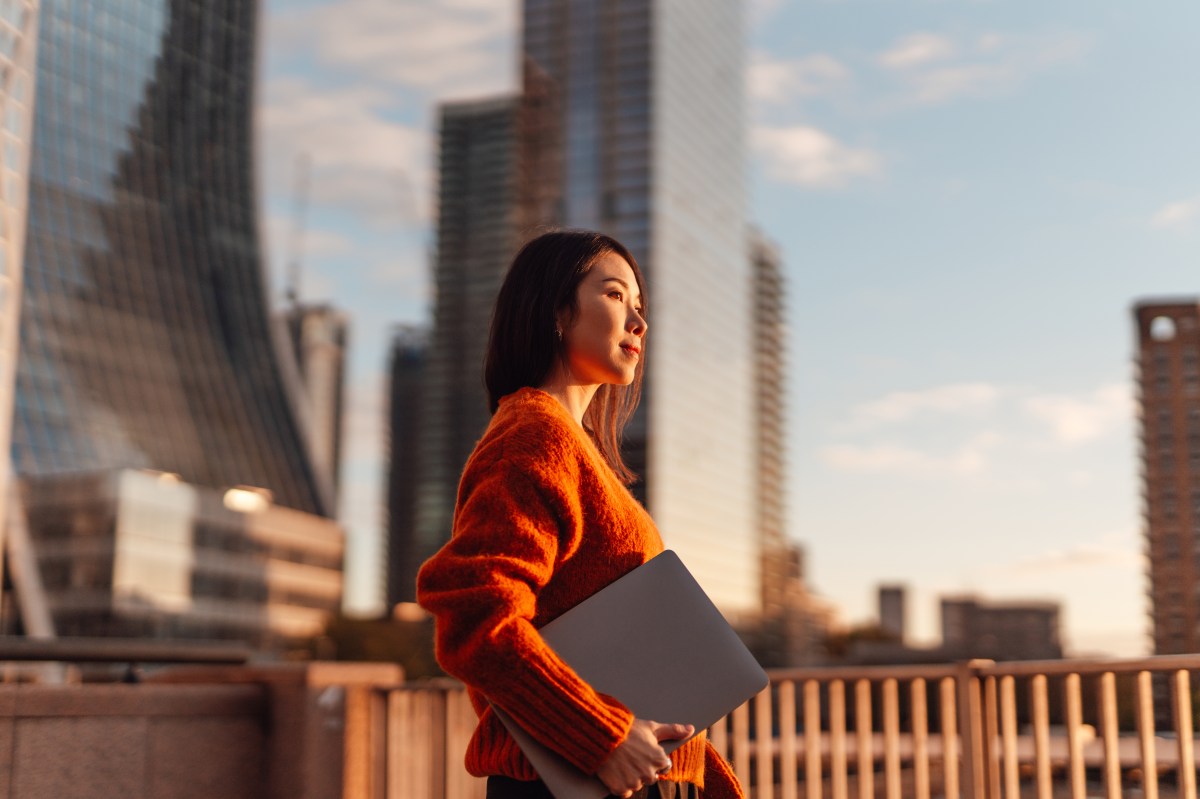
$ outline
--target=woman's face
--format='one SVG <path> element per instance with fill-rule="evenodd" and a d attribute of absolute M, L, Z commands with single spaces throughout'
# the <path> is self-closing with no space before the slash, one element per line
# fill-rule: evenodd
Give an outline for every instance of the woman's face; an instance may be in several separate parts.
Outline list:
<path fill-rule="evenodd" d="M 615 253 L 609 252 L 598 259 L 578 286 L 576 296 L 578 311 L 573 321 L 561 320 L 565 358 L 570 374 L 581 384 L 631 384 L 642 352 L 647 323 L 642 314 L 642 301 L 634 272 L 626 260 Z"/>

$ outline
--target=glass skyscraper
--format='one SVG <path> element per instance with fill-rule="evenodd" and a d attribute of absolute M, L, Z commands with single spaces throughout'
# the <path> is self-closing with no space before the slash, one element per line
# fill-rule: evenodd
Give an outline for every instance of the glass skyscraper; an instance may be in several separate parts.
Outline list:
<path fill-rule="evenodd" d="M 299 413 L 302 384 L 282 325 L 272 325 L 259 249 L 251 122 L 259 7 L 255 0 L 46 0 L 40 4 L 15 398 L 11 448 L 44 586 L 60 634 L 235 638 L 272 649 L 316 634 L 341 601 L 343 536 L 334 520 L 332 470 L 314 467 Z M 7 19 L 11 0 L 0 0 L 0 18 Z"/>
<path fill-rule="evenodd" d="M 94 3 L 47 0 L 41 4 L 37 83 L 13 446 L 17 470 L 30 476 L 121 467 L 147 468 L 176 473 L 189 483 L 218 488 L 243 484 L 270 489 L 278 505 L 326 516 L 332 507 L 332 487 L 310 465 L 291 399 L 280 357 L 286 345 L 271 328 L 259 251 L 252 163 L 251 121 L 258 5 L 254 0 L 116 0 Z"/>
<path fill-rule="evenodd" d="M 607 231 L 630 247 L 647 275 L 649 317 L 645 392 L 642 406 L 627 432 L 628 462 L 645 478 L 640 490 L 669 547 L 677 551 L 719 607 L 731 616 L 755 616 L 761 608 L 760 542 L 756 514 L 756 425 L 753 356 L 754 333 L 746 213 L 744 125 L 744 31 L 742 3 L 726 0 L 524 0 L 523 59 L 526 86 L 537 85 L 558 128 L 540 132 L 539 146 L 554 155 L 543 155 L 536 179 L 557 186 L 556 196 L 541 202 L 554 223 Z"/>

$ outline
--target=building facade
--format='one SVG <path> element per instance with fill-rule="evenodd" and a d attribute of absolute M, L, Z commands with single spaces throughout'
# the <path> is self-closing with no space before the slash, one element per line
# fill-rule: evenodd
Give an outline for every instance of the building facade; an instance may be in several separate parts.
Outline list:
<path fill-rule="evenodd" d="M 1133 308 L 1138 342 L 1138 385 L 1140 405 L 1145 550 L 1148 560 L 1151 631 L 1155 654 L 1174 654 L 1200 651 L 1200 299 L 1190 298 L 1140 302 Z"/>
<path fill-rule="evenodd" d="M 7 455 L 10 449 L 17 363 L 22 285 L 22 268 L 28 206 L 28 179 L 35 90 L 38 8 L 36 0 L 8 0 L 0 3 L 0 563 L 4 557 L 4 528 L 8 515 L 9 483 L 11 476 L 11 459 Z"/>
<path fill-rule="evenodd" d="M 238 640 L 267 651 L 297 648 L 323 632 L 327 618 L 341 606 L 343 541 L 339 531 L 322 518 L 268 503 L 246 503 L 246 497 L 183 483 L 172 475 L 133 469 L 34 477 L 23 482 L 22 496 L 30 527 L 35 533 L 43 583 L 58 635 Z"/>
<path fill-rule="evenodd" d="M 459 477 L 469 455 L 491 419 L 483 379 L 483 366 L 493 305 L 504 275 L 519 242 L 517 219 L 517 150 L 516 133 L 520 102 L 515 96 L 444 105 L 440 107 L 437 241 L 432 273 L 435 295 L 433 320 L 421 384 L 420 408 L 421 424 L 415 440 L 418 479 L 412 513 L 413 533 L 404 550 L 392 554 L 407 563 L 422 563 L 449 538 Z M 410 512 L 397 507 L 396 518 L 403 518 Z"/>
<path fill-rule="evenodd" d="M 761 545 L 756 511 L 757 445 L 752 282 L 747 247 L 744 135 L 744 29 L 741 3 L 712 0 L 685 3 L 662 0 L 526 0 L 523 7 L 523 70 L 526 95 L 536 98 L 541 113 L 527 118 L 537 133 L 540 158 L 522 158 L 522 178 L 554 187 L 520 192 L 536 201 L 527 220 L 603 230 L 629 246 L 646 275 L 649 329 L 643 402 L 626 432 L 626 460 L 644 479 L 637 487 L 670 547 L 678 552 L 716 603 L 731 618 L 755 619 L 762 610 Z"/>
<path fill-rule="evenodd" d="M 987 658 L 998 660 L 1036 660 L 1061 658 L 1063 653 L 1060 634 L 1060 607 L 1056 602 L 1034 601 L 986 602 L 974 596 L 946 597 L 941 599 L 942 653 L 948 659 Z"/>
<path fill-rule="evenodd" d="M 906 588 L 901 585 L 880 585 L 878 589 L 878 607 L 880 631 L 897 642 L 904 643 L 906 638 Z"/>
<path fill-rule="evenodd" d="M 20 474 L 34 476 L 68 471 L 143 467 L 178 473 L 187 482 L 216 487 L 244 484 L 269 488 L 280 505 L 317 514 L 329 514 L 332 487 L 321 483 L 301 448 L 302 434 L 280 364 L 279 342 L 270 324 L 260 255 L 253 188 L 251 130 L 257 4 L 232 0 L 199 4 L 176 0 L 149 3 L 117 2 L 94 7 L 54 0 L 41 4 L 37 82 L 13 451 Z"/>
<path fill-rule="evenodd" d="M 296 402 L 302 387 L 286 356 L 287 341 L 271 321 L 259 248 L 252 155 L 252 127 L 258 4 L 244 0 L 121 0 L 98 5 L 51 0 L 40 4 L 36 76 L 12 453 L 31 498 L 69 474 L 165 473 L 200 492 L 250 491 L 297 525 L 319 527 L 331 541 L 341 542 L 341 530 L 332 519 L 333 485 L 310 460 Z M 31 515 L 29 530 L 44 570 L 52 569 L 43 532 Z M 90 499 L 81 491 L 64 492 L 62 501 L 91 505 L 107 498 L 102 480 L 92 486 L 104 496 Z M 56 619 L 66 624 L 68 607 L 51 603 Z M 223 539 L 229 547 L 253 547 L 235 537 Z"/>

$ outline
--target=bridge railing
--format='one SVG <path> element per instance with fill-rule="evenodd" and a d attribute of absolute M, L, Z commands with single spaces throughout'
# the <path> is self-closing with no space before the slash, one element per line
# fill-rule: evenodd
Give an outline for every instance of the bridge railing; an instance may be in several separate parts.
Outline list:
<path fill-rule="evenodd" d="M 1196 799 L 1196 752 L 1193 672 L 1200 671 L 1200 654 L 1124 660 L 1073 660 L 999 663 L 981 660 L 939 665 L 772 670 L 770 687 L 709 729 L 710 741 L 729 761 L 752 799 L 1113 799 L 1134 795 L 1143 799 Z M 483 799 L 484 782 L 466 775 L 461 762 L 476 718 L 461 686 L 451 680 L 410 684 L 378 694 L 381 743 L 377 795 L 386 799 Z"/>

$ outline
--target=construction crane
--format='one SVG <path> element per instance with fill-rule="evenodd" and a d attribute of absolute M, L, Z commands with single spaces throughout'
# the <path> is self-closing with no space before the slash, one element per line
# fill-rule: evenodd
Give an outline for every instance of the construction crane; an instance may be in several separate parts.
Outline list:
<path fill-rule="evenodd" d="M 291 228 L 288 235 L 286 269 L 286 300 L 291 307 L 295 307 L 299 301 L 301 274 L 301 264 L 303 256 L 311 180 L 311 160 L 308 154 L 303 152 L 296 156 L 292 203 Z"/>

